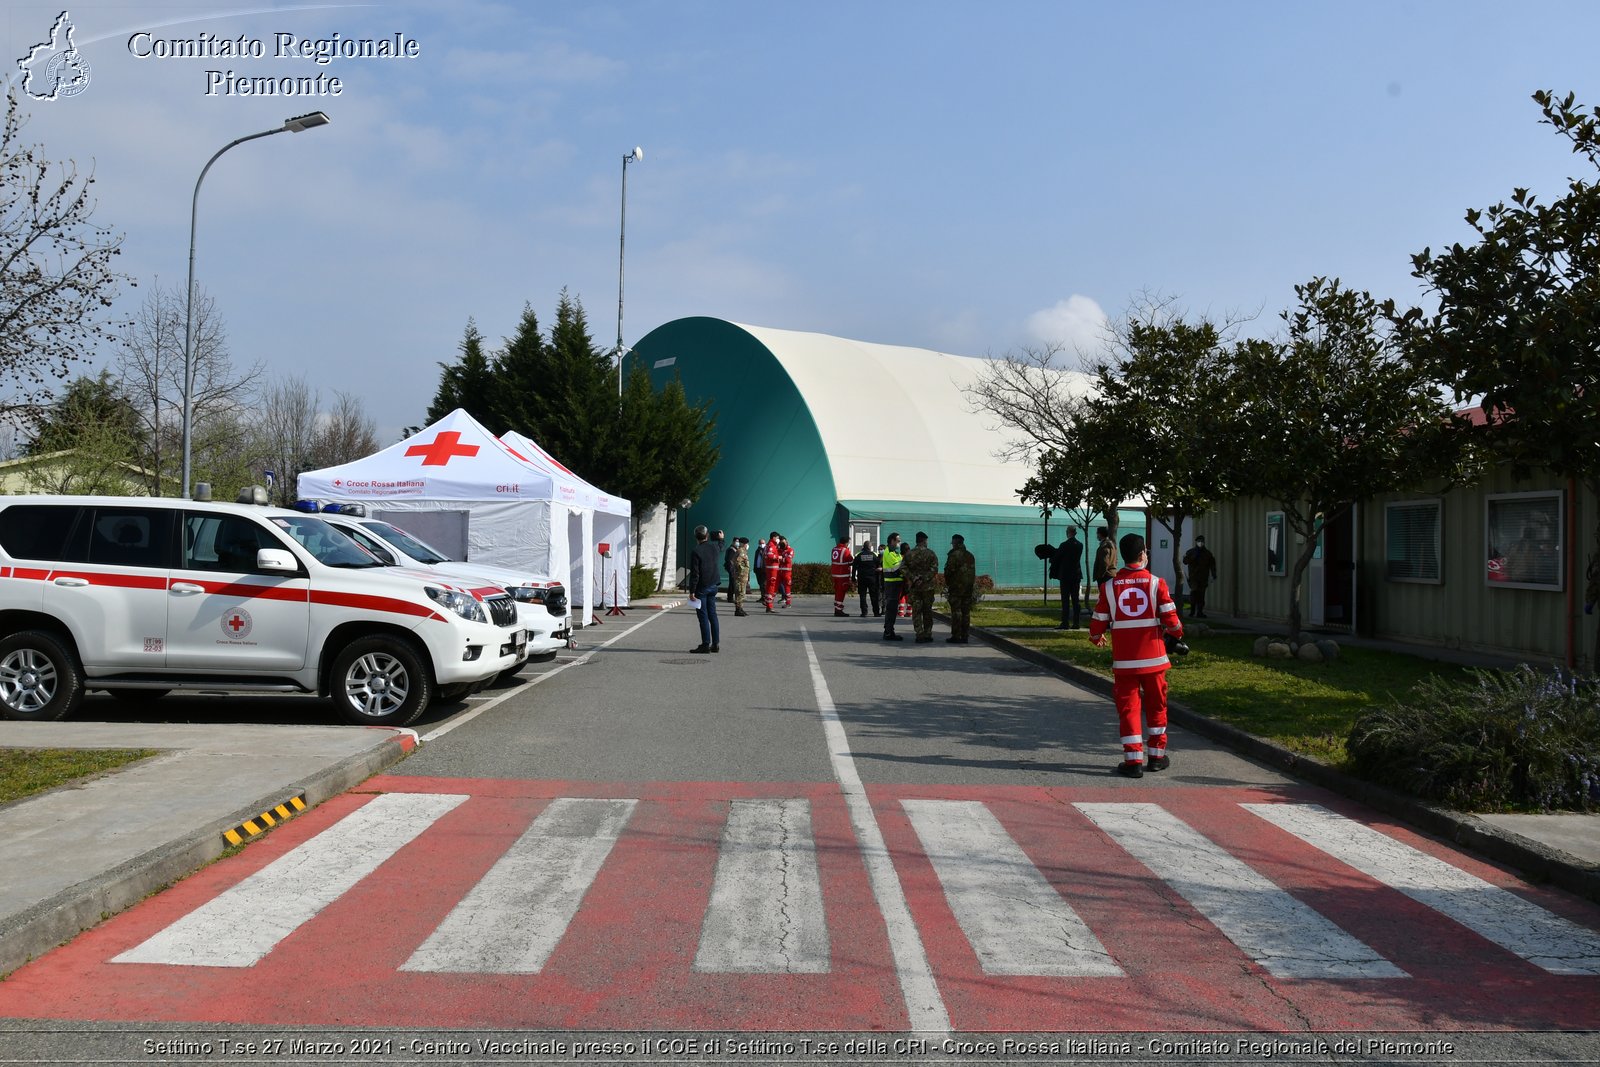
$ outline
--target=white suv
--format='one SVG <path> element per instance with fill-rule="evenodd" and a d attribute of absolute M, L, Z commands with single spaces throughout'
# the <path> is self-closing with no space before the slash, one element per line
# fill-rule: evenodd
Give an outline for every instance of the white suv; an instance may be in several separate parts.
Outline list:
<path fill-rule="evenodd" d="M 436 573 L 462 582 L 487 581 L 503 588 L 517 601 L 520 622 L 528 632 L 529 659 L 535 662 L 549 661 L 570 642 L 569 605 L 564 587 L 554 579 L 493 565 L 454 560 L 390 522 L 362 517 L 360 513 L 346 510 L 334 514 L 326 508 L 320 517 L 381 559 L 398 566 Z M 342 505 L 343 509 L 361 508 L 361 505 Z"/>
<path fill-rule="evenodd" d="M 365 725 L 405 725 L 420 716 L 434 697 L 460 698 L 526 657 L 525 637 L 509 594 L 482 595 L 433 576 L 384 566 L 315 515 L 243 504 L 141 498 L 0 496 L 0 715 L 10 719 L 55 720 L 73 713 L 88 688 L 123 696 L 158 696 L 174 689 L 315 693 L 333 698 L 346 720 Z"/>

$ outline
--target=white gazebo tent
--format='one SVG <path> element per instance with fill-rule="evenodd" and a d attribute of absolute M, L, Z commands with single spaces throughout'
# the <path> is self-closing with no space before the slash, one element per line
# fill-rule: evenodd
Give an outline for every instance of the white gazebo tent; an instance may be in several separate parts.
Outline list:
<path fill-rule="evenodd" d="M 628 604 L 629 548 L 631 501 L 613 496 L 594 486 L 567 468 L 535 441 L 515 431 L 508 431 L 500 439 L 513 453 L 552 478 L 556 500 L 570 508 L 582 507 L 582 541 L 585 551 L 582 561 L 574 554 L 573 589 L 581 585 L 596 595 L 590 599 L 574 598 L 590 606 L 611 603 Z"/>
<path fill-rule="evenodd" d="M 361 460 L 299 475 L 298 496 L 324 502 L 363 503 L 371 516 L 391 521 L 456 558 L 530 570 L 563 583 L 569 591 L 575 620 L 583 620 L 598 601 L 591 597 L 590 560 L 594 559 L 594 507 L 581 503 L 575 490 L 490 433 L 462 409 L 458 409 L 413 436 Z M 627 574 L 627 543 L 624 537 L 612 556 Z M 619 590 L 626 604 L 626 582 Z"/>

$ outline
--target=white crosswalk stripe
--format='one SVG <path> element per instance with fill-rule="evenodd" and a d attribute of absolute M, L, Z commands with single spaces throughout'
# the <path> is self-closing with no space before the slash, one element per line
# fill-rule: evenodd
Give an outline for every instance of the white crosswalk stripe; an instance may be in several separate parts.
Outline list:
<path fill-rule="evenodd" d="M 1183 897 L 1243 951 L 1275 977 L 1305 979 L 1406 977 L 1405 973 L 1315 911 L 1157 805 L 1144 803 L 1079 803 L 1074 806 Z"/>
<path fill-rule="evenodd" d="M 711 895 L 694 964 L 696 971 L 715 973 L 827 973 L 830 968 L 830 947 L 808 801 L 799 799 L 733 801 L 723 835 Z"/>
<path fill-rule="evenodd" d="M 408 971 L 494 973 L 539 973 L 559 942 L 638 802 L 632 799 L 561 799 L 554 800 L 401 968 Z"/>
<path fill-rule="evenodd" d="M 468 799 L 466 795 L 393 793 L 381 795 L 137 946 L 115 957 L 112 962 L 249 968 L 283 940 L 432 825 L 439 818 Z"/>
<path fill-rule="evenodd" d="M 636 799 L 554 798 L 431 932 L 418 930 L 403 972 L 534 975 L 546 968 L 642 802 Z M 1046 877 L 983 801 L 905 798 L 900 803 L 960 930 L 985 975 L 1124 978 L 1126 972 L 1071 905 L 1072 875 Z M 110 962 L 248 968 L 467 800 L 459 794 L 381 794 Z M 1407 979 L 1406 971 L 1157 803 L 1079 802 L 1073 808 L 1186 901 L 1247 957 L 1275 977 L 1287 979 Z M 831 974 L 833 950 L 809 799 L 748 798 L 730 800 L 692 966 L 701 975 Z M 1376 830 L 1315 804 L 1246 803 L 1242 809 L 1555 975 L 1600 975 L 1600 935 Z"/>
<path fill-rule="evenodd" d="M 1413 847 L 1317 805 L 1246 804 L 1242 807 L 1359 871 L 1433 909 L 1548 972 L 1561 975 L 1600 975 L 1600 935 Z"/>
<path fill-rule="evenodd" d="M 1077 977 L 1121 976 L 1123 972 L 1093 933 L 980 801 L 906 800 L 902 804 L 941 883 L 949 905 L 987 975 Z"/>

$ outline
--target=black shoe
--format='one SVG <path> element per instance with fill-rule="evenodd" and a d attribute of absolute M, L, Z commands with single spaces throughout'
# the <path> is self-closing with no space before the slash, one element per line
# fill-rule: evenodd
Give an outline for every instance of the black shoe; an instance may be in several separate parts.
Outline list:
<path fill-rule="evenodd" d="M 874 617 L 882 617 L 882 611 L 876 611 L 873 613 Z"/>
<path fill-rule="evenodd" d="M 916 643 L 932 643 L 933 639 L 932 635 L 918 635 L 915 640 Z"/>
<path fill-rule="evenodd" d="M 1144 768 L 1142 763 L 1125 761 L 1116 765 L 1115 772 L 1127 778 L 1138 779 L 1142 778 L 1144 773 Z"/>
<path fill-rule="evenodd" d="M 735 617 L 747 617 L 749 613 L 741 609 L 739 609 L 734 613 Z"/>
<path fill-rule="evenodd" d="M 719 645 L 714 644 L 709 647 L 709 652 L 714 654 L 719 653 L 720 649 Z"/>
<path fill-rule="evenodd" d="M 691 654 L 707 654 L 710 650 L 710 646 L 703 644 L 689 650 Z"/>
<path fill-rule="evenodd" d="M 860 613 L 860 617 L 866 617 L 868 613 L 864 610 L 863 609 Z"/>
<path fill-rule="evenodd" d="M 1152 772 L 1164 771 L 1170 767 L 1170 758 L 1165 755 L 1150 757 L 1147 763 L 1147 769 Z"/>
<path fill-rule="evenodd" d="M 946 639 L 946 643 L 961 643 L 962 639 L 955 636 L 951 636 Z"/>
<path fill-rule="evenodd" d="M 891 632 L 885 632 L 882 638 L 887 641 L 902 641 L 905 639 L 902 636 Z"/>

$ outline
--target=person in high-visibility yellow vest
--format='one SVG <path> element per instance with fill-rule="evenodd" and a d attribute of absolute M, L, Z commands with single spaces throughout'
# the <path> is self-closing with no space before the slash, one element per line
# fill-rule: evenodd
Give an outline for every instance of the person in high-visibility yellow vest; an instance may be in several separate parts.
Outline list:
<path fill-rule="evenodd" d="M 882 554 L 882 571 L 884 598 L 884 640 L 899 641 L 904 639 L 895 633 L 895 622 L 904 592 L 904 584 L 902 571 L 903 549 L 898 533 L 890 533 Z"/>

